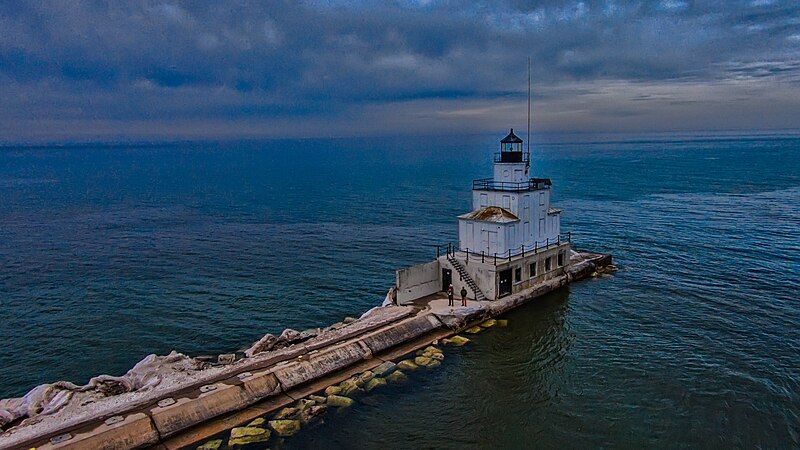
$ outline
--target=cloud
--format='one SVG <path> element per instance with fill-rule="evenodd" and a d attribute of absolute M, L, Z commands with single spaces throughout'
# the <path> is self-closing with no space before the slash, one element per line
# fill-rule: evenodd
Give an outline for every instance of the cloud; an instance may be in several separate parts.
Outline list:
<path fill-rule="evenodd" d="M 277 1 L 267 2 L 210 3 L 206 2 L 8 2 L 0 4 L 0 131 L 6 141 L 126 138 L 168 138 L 171 125 L 177 138 L 278 134 L 321 135 L 481 130 L 524 118 L 526 56 L 532 57 L 540 130 L 581 131 L 596 129 L 654 131 L 685 126 L 716 128 L 780 127 L 800 113 L 796 85 L 799 72 L 800 5 L 793 1 L 597 1 L 483 2 L 448 0 L 376 2 L 360 1 Z M 714 93 L 713 104 L 750 99 L 754 116 L 743 113 L 724 121 L 710 117 L 715 108 L 686 96 Z M 783 99 L 769 115 L 772 124 L 755 115 L 762 101 L 754 92 L 774 93 Z M 673 114 L 677 105 L 695 120 L 689 124 Z M 644 99 L 635 99 L 619 85 L 641 92 Z M 670 101 L 652 94 L 669 90 Z M 574 108 L 579 102 L 589 102 L 590 107 Z"/>

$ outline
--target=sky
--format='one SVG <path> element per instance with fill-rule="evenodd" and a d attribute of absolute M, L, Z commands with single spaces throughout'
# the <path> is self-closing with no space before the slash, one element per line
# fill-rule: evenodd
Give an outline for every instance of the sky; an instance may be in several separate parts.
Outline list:
<path fill-rule="evenodd" d="M 688 131 L 763 131 L 800 128 L 800 0 L 652 1 L 458 1 L 454 0 L 342 1 L 151 1 L 99 2 L 77 1 L 0 1 L 0 142 L 52 142 L 451 134 L 491 132 L 526 126 L 528 56 L 532 61 L 533 123 L 534 133 L 638 133 Z"/>

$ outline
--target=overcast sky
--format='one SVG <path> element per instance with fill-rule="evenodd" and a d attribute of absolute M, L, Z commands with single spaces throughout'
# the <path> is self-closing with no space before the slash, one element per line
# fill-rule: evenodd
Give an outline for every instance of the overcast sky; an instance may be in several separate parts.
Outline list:
<path fill-rule="evenodd" d="M 625 132 L 800 129 L 800 0 L 641 1 L 386 1 L 292 1 L 148 2 L 0 1 L 0 141 L 11 142 L 323 136 L 472 133 L 525 127 L 527 56 L 533 61 L 534 127 L 537 132 Z"/>

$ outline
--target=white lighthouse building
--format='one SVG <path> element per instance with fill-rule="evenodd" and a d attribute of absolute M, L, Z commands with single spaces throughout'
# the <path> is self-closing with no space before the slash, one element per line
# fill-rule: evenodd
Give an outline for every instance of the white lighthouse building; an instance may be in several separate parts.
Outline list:
<path fill-rule="evenodd" d="M 398 303 L 406 304 L 445 290 L 451 283 L 457 293 L 465 286 L 469 297 L 478 300 L 493 300 L 531 288 L 537 284 L 564 273 L 569 263 L 570 237 L 560 233 L 560 220 L 561 210 L 551 207 L 550 198 L 552 184 L 549 179 L 530 177 L 530 154 L 523 151 L 523 142 L 512 130 L 500 142 L 500 151 L 493 155 L 493 177 L 473 180 L 472 187 L 472 211 L 458 217 L 458 229 L 459 241 L 457 245 L 447 244 L 434 261 L 397 271 L 396 287 Z"/>

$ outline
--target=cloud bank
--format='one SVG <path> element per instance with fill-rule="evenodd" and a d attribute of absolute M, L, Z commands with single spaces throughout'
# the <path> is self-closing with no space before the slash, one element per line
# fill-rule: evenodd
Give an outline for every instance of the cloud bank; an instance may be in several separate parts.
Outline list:
<path fill-rule="evenodd" d="M 793 1 L 565 1 L 384 1 L 292 1 L 254 2 L 2 2 L 0 10 L 0 141 L 12 142 L 312 136 L 477 132 L 524 126 L 526 102 L 526 57 L 533 60 L 535 130 L 539 132 L 634 132 L 708 130 L 759 130 L 797 128 L 800 115 L 800 3 Z"/>

